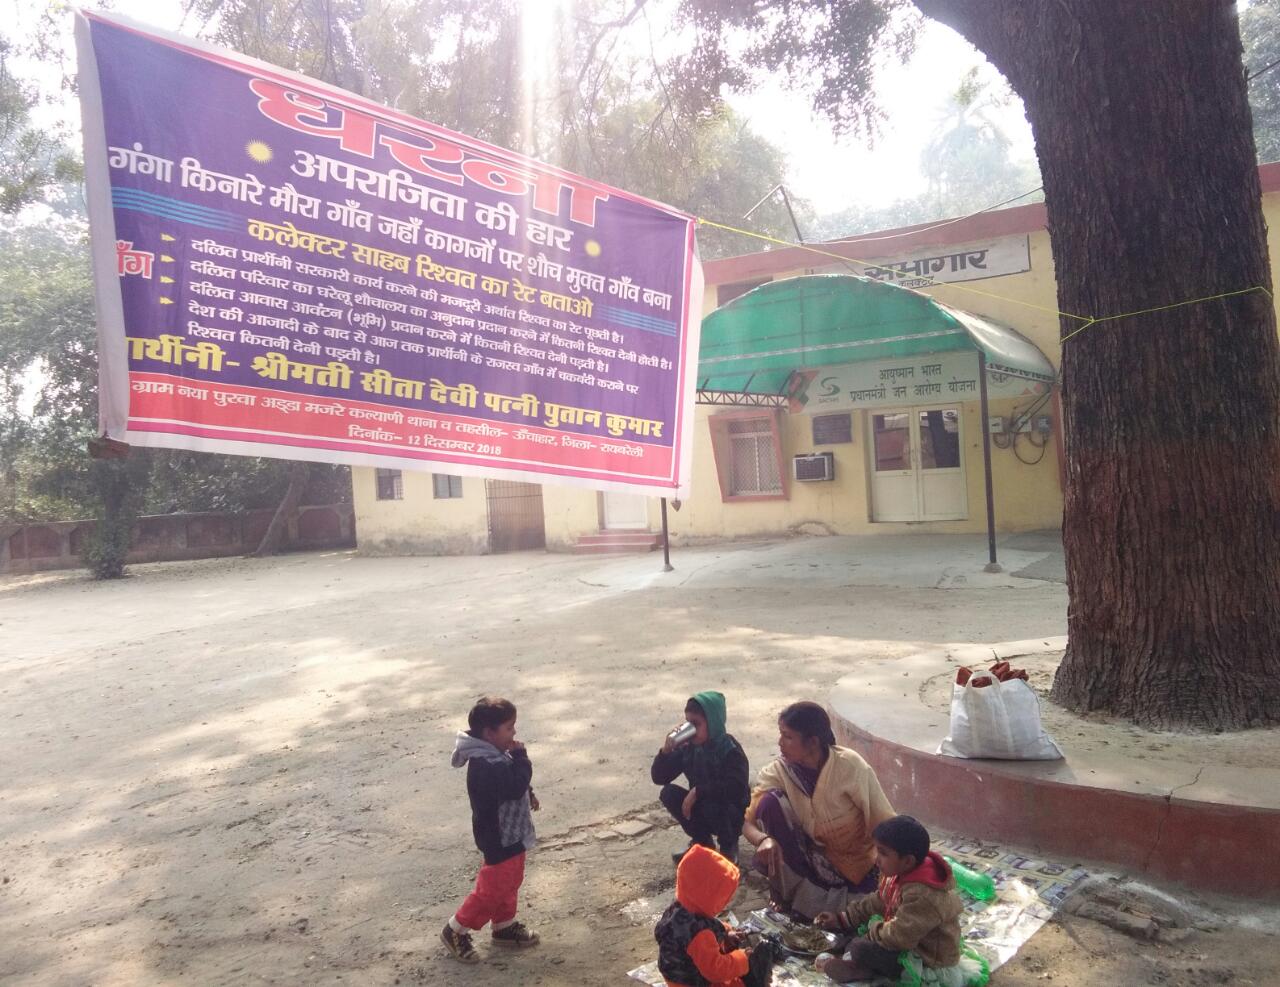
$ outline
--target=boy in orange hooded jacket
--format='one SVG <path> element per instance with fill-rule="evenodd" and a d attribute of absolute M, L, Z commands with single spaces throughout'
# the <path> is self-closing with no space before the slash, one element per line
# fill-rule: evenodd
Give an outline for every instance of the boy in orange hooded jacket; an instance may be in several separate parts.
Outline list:
<path fill-rule="evenodd" d="M 659 945 L 659 969 L 669 987 L 765 987 L 771 980 L 773 955 L 769 948 L 738 948 L 738 938 L 716 917 L 728 904 L 738 887 L 739 869 L 731 862 L 710 848 L 695 843 L 685 854 L 677 868 L 675 901 L 663 913 L 655 929 L 655 938 Z"/>

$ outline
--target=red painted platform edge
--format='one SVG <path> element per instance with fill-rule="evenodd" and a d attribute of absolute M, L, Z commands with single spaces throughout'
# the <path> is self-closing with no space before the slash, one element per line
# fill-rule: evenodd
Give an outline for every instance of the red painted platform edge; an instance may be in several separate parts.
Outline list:
<path fill-rule="evenodd" d="M 1195 889 L 1259 898 L 1280 898 L 1280 810 L 1200 802 L 1066 784 L 1000 772 L 999 762 L 942 757 L 879 739 L 832 713 L 837 740 L 861 754 L 873 768 L 896 811 L 915 815 L 928 825 L 978 839 L 1024 847 L 1055 856 L 1096 861 L 1139 875 L 1180 884 Z"/>

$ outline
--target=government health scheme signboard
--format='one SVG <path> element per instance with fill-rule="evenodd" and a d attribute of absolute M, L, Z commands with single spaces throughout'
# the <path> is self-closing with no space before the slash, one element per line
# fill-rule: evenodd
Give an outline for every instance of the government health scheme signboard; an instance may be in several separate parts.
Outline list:
<path fill-rule="evenodd" d="M 81 13 L 77 29 L 100 344 L 102 431 L 131 444 L 520 479 L 671 496 L 688 491 L 693 392 L 688 374 L 696 358 L 703 278 L 694 251 L 694 219 L 675 210 L 412 118 L 263 63 L 100 13 Z"/>

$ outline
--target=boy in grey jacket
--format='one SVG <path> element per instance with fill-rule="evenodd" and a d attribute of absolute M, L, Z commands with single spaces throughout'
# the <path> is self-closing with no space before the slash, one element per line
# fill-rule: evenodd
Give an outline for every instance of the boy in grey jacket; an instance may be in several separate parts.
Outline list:
<path fill-rule="evenodd" d="M 519 889 L 523 881 L 526 852 L 534 846 L 534 830 L 531 813 L 540 807 L 530 787 L 532 767 L 524 744 L 515 739 L 517 709 L 509 700 L 485 696 L 468 713 L 468 731 L 458 733 L 451 762 L 454 767 L 467 766 L 467 789 L 472 811 L 472 833 L 484 860 L 473 890 L 442 931 L 441 939 L 454 956 L 467 964 L 480 961 L 470 934 L 491 922 L 493 945 L 526 949 L 537 945 L 540 937 L 515 919 Z"/>

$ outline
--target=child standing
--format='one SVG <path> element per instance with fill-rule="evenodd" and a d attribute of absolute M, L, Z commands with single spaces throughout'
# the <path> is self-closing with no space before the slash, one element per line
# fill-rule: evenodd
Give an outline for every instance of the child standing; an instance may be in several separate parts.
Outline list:
<path fill-rule="evenodd" d="M 677 869 L 675 901 L 666 909 L 655 927 L 655 938 L 659 945 L 659 969 L 669 987 L 762 987 L 771 981 L 773 953 L 763 945 L 754 950 L 738 948 L 737 937 L 716 917 L 729 903 L 738 887 L 739 871 L 734 864 L 707 847 L 694 844 L 683 857 Z"/>
<path fill-rule="evenodd" d="M 714 848 L 713 836 L 720 853 L 732 862 L 736 862 L 739 841 L 750 796 L 748 760 L 741 746 L 725 729 L 727 715 L 725 698 L 721 692 L 703 691 L 688 699 L 685 710 L 686 720 L 696 728 L 693 739 L 677 747 L 670 735 L 652 762 L 651 777 L 654 783 L 661 786 L 660 801 L 689 837 L 690 843 Z M 671 782 L 683 773 L 690 784 L 688 790 Z M 678 862 L 683 855 L 682 851 L 672 857 Z"/>
<path fill-rule="evenodd" d="M 472 892 L 442 930 L 441 939 L 455 957 L 468 964 L 480 961 L 470 934 L 492 923 L 491 942 L 497 946 L 521 948 L 536 946 L 540 938 L 515 919 L 518 892 L 523 880 L 526 852 L 534 846 L 534 830 L 531 813 L 540 807 L 530 787 L 532 767 L 523 743 L 515 739 L 517 710 L 507 699 L 486 697 L 479 700 L 468 714 L 468 731 L 458 733 L 451 763 L 455 767 L 467 766 L 467 791 L 471 806 L 473 837 L 484 858 Z"/>
<path fill-rule="evenodd" d="M 872 832 L 880 875 L 878 891 L 857 898 L 841 913 L 824 912 L 815 917 L 815 923 L 831 930 L 852 931 L 878 914 L 884 920 L 871 922 L 865 936 L 851 941 L 843 957 L 819 956 L 817 967 L 838 983 L 873 979 L 878 976 L 897 978 L 901 971 L 899 952 L 912 950 L 931 973 L 930 982 L 963 986 L 969 972 L 961 963 L 961 937 L 958 919 L 963 910 L 949 863 L 931 848 L 928 831 L 911 816 L 899 815 L 879 823 Z"/>

